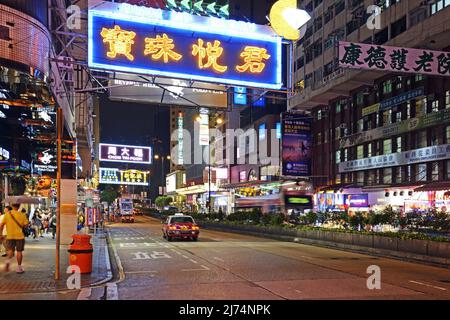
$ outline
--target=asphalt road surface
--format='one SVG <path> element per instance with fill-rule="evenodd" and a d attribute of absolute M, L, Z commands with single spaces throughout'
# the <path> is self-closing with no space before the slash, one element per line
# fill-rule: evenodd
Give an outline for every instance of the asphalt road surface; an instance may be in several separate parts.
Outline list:
<path fill-rule="evenodd" d="M 121 300 L 130 299 L 160 299 L 175 300 L 186 299 L 190 300 L 217 299 L 232 300 L 249 299 L 253 300 L 302 299 L 450 299 L 450 269 L 318 247 L 237 234 L 201 229 L 198 242 L 188 241 L 177 241 L 169 242 L 162 238 L 161 225 L 159 220 L 146 217 L 138 217 L 135 224 L 116 223 L 108 227 L 115 253 L 123 271 L 121 279 L 110 288 L 114 297 Z M 381 289 L 370 290 L 367 286 L 368 277 L 367 268 L 374 265 L 379 266 L 381 273 Z"/>

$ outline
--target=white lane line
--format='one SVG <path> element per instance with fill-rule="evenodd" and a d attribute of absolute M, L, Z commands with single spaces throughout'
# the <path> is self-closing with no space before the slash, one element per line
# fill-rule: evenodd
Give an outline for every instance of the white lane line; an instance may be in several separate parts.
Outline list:
<path fill-rule="evenodd" d="M 206 271 L 210 270 L 209 268 L 203 265 L 200 266 L 203 268 L 199 269 L 182 269 L 181 271 L 185 272 L 198 271 Z"/>
<path fill-rule="evenodd" d="M 154 273 L 158 273 L 158 271 L 130 271 L 128 272 L 124 272 L 127 274 L 139 274 Z"/>
<path fill-rule="evenodd" d="M 413 283 L 429 287 L 444 291 L 448 291 L 446 290 L 448 289 L 440 287 L 429 284 L 416 281 L 410 280 L 408 281 L 411 283 Z"/>
<path fill-rule="evenodd" d="M 186 255 L 182 255 L 183 258 L 188 259 L 189 259 Z"/>
<path fill-rule="evenodd" d="M 118 300 L 119 298 L 118 292 L 118 288 L 116 283 L 108 283 L 107 286 L 107 291 L 106 296 L 107 294 L 107 300 Z"/>
<path fill-rule="evenodd" d="M 295 289 L 295 293 L 296 292 L 300 294 L 302 294 L 302 291 Z"/>
<path fill-rule="evenodd" d="M 196 264 L 198 264 L 198 262 L 192 259 L 189 259 L 190 261 Z"/>
<path fill-rule="evenodd" d="M 226 261 L 218 257 L 213 257 L 213 259 L 223 262 Z"/>

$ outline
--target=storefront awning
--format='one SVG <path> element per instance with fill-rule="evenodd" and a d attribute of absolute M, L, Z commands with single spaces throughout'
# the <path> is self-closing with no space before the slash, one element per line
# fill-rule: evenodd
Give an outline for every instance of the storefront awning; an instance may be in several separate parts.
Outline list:
<path fill-rule="evenodd" d="M 438 191 L 446 191 L 450 190 L 450 182 L 446 181 L 442 181 L 440 182 L 435 182 L 424 185 L 415 189 L 414 191 L 417 192 Z"/>

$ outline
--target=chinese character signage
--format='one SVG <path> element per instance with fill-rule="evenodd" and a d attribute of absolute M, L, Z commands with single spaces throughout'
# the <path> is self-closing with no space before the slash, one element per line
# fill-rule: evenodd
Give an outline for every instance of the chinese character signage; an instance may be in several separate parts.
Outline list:
<path fill-rule="evenodd" d="M 113 3 L 103 2 L 89 12 L 89 52 L 88 57 L 89 67 L 93 68 L 133 73 L 235 85 L 275 89 L 281 88 L 281 38 L 275 34 L 270 27 L 238 21 L 192 15 L 185 13 Z"/>
<path fill-rule="evenodd" d="M 339 65 L 342 67 L 358 69 L 366 69 L 380 71 L 401 72 L 425 74 L 446 76 L 450 76 L 450 52 L 435 51 L 426 49 L 420 49 L 384 46 L 370 44 L 354 43 L 339 41 Z"/>
<path fill-rule="evenodd" d="M 149 182 L 149 173 L 144 171 L 134 170 L 122 170 L 115 168 L 99 168 L 99 182 L 102 184 L 108 184 L 129 185 L 144 186 L 148 186 Z"/>
<path fill-rule="evenodd" d="M 450 143 L 445 145 L 441 145 L 422 148 L 399 153 L 395 153 L 367 158 L 344 162 L 339 164 L 339 173 L 381 168 L 413 164 L 417 163 L 442 160 L 450 158 Z"/>
<path fill-rule="evenodd" d="M 135 75 L 130 75 L 120 74 L 117 78 L 109 81 L 110 88 L 109 91 L 109 99 L 117 101 L 128 101 L 149 104 L 162 104 L 174 106 L 190 106 L 192 107 L 200 105 L 204 107 L 221 108 L 227 108 L 228 104 L 228 100 L 227 87 L 208 83 L 194 83 L 191 88 L 190 82 L 186 80 L 158 78 L 155 84 L 147 82 L 140 77 Z"/>
<path fill-rule="evenodd" d="M 135 146 L 120 145 L 112 144 L 99 144 L 99 157 L 100 161 L 121 162 L 128 163 L 151 164 L 152 158 L 151 147 Z"/>
<path fill-rule="evenodd" d="M 311 136 L 311 121 L 304 116 L 293 113 L 283 113 L 282 118 L 282 176 L 311 176 L 311 149 L 312 145 Z"/>

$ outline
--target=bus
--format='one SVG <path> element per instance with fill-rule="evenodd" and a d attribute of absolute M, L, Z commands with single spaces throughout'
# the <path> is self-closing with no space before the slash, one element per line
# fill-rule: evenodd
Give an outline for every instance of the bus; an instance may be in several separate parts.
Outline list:
<path fill-rule="evenodd" d="M 120 198 L 119 201 L 119 208 L 120 212 L 121 220 L 123 223 L 128 222 L 134 223 L 133 201 L 131 198 Z"/>

